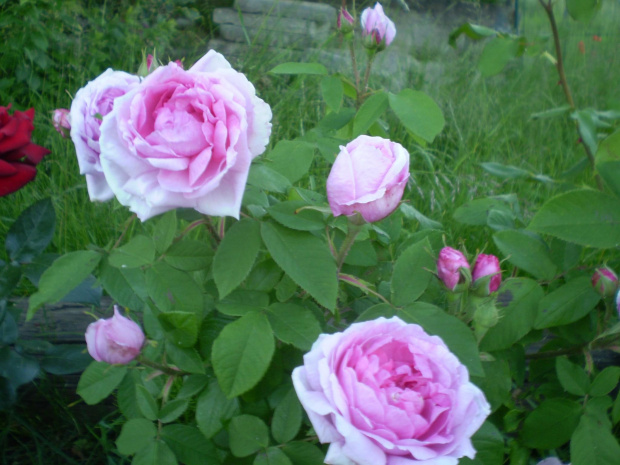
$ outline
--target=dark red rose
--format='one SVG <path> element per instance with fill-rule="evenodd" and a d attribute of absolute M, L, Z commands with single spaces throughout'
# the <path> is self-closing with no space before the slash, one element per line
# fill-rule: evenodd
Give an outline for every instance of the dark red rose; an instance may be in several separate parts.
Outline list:
<path fill-rule="evenodd" d="M 31 134 L 34 128 L 33 122 L 35 112 L 33 107 L 24 112 L 14 111 L 11 116 L 8 112 L 11 106 L 6 107 L 0 106 L 0 197 L 16 191 L 35 178 L 36 172 L 35 165 L 39 163 L 44 156 L 51 152 L 47 149 L 31 142 Z"/>

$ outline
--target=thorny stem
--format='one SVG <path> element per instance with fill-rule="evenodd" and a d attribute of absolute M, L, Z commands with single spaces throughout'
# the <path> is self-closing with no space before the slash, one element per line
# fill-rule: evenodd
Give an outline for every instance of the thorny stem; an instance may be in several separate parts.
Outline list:
<path fill-rule="evenodd" d="M 113 248 L 114 249 L 118 247 L 129 229 L 129 228 L 137 216 L 138 215 L 134 213 L 126 222 L 124 226 L 124 228 L 121 234 L 114 245 Z"/>
<path fill-rule="evenodd" d="M 542 359 L 553 358 L 563 355 L 572 355 L 583 352 L 585 346 L 578 346 L 571 348 L 554 350 L 550 351 L 538 352 L 530 354 L 526 354 L 525 358 L 529 360 L 538 360 Z"/>
<path fill-rule="evenodd" d="M 554 16 L 552 0 L 539 0 L 539 2 L 545 11 L 548 17 L 552 31 L 552 32 L 556 54 L 556 68 L 558 72 L 560 83 L 563 89 L 567 102 L 573 111 L 576 107 L 574 101 L 566 76 L 557 24 Z M 595 160 L 594 155 L 587 144 L 583 142 L 583 146 L 587 157 L 593 170 L 595 169 Z M 599 175 L 595 171 L 595 179 L 599 190 L 603 190 L 603 184 Z M 579 130 L 579 124 L 577 121 L 577 127 Z"/>
<path fill-rule="evenodd" d="M 182 376 L 189 375 L 190 373 L 155 362 L 140 356 L 137 360 L 140 364 L 153 368 L 162 372 L 170 376 Z"/>
<path fill-rule="evenodd" d="M 373 51 L 369 56 L 365 72 L 364 79 L 362 87 L 358 93 L 358 100 L 360 106 L 365 98 L 367 92 L 370 73 L 376 54 L 377 53 Z"/>
<path fill-rule="evenodd" d="M 218 244 L 222 241 L 214 225 L 211 223 L 210 219 L 204 223 L 208 230 L 215 243 Z"/>
<path fill-rule="evenodd" d="M 349 39 L 349 47 L 351 58 L 354 75 L 355 80 L 355 84 L 357 92 L 357 99 L 359 103 L 361 89 L 360 88 L 360 79 L 358 67 L 356 57 L 353 41 Z"/>
<path fill-rule="evenodd" d="M 338 272 L 340 272 L 342 266 L 353 244 L 354 244 L 355 238 L 361 229 L 361 225 L 357 224 L 356 225 L 353 221 L 349 221 L 348 226 L 348 232 L 343 242 L 336 258 Z"/>

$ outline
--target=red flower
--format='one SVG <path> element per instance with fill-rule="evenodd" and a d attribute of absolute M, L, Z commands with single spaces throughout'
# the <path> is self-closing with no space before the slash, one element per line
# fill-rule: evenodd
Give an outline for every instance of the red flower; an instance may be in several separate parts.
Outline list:
<path fill-rule="evenodd" d="M 33 107 L 24 112 L 15 111 L 10 116 L 8 112 L 10 105 L 6 107 L 0 106 L 0 198 L 18 190 L 26 184 L 34 179 L 36 172 L 35 165 L 39 163 L 44 156 L 51 152 L 47 149 L 31 142 L 31 134 L 34 128 L 33 121 L 35 112 Z"/>
<path fill-rule="evenodd" d="M 600 36 L 596 35 L 595 34 L 592 38 L 593 40 L 597 42 L 601 42 L 602 40 L 602 38 Z"/>

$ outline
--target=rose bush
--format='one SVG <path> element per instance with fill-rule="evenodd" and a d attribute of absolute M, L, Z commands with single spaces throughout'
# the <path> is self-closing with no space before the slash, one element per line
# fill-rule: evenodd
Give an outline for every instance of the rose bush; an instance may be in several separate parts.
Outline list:
<path fill-rule="evenodd" d="M 418 325 L 406 323 L 396 317 L 353 324 L 343 332 L 334 334 L 322 334 L 304 357 L 304 365 L 293 370 L 293 383 L 298 396 L 308 415 L 321 442 L 331 443 L 325 461 L 330 464 L 399 465 L 426 463 L 436 465 L 456 465 L 460 456 L 475 457 L 470 438 L 481 425 L 491 410 L 482 392 L 470 382 L 467 370 L 439 337 L 429 335 Z"/>
<path fill-rule="evenodd" d="M 234 70 L 221 54 L 210 51 L 189 70 L 184 70 L 175 63 L 159 67 L 144 79 L 141 84 L 116 100 L 112 112 L 104 118 L 101 128 L 101 163 L 107 181 L 120 203 L 129 207 L 143 221 L 153 216 L 178 207 L 189 207 L 209 215 L 238 217 L 251 160 L 264 152 L 271 132 L 271 109 L 264 101 L 257 97 L 253 86 L 244 75 Z"/>
<path fill-rule="evenodd" d="M 36 166 L 44 156 L 51 152 L 47 149 L 31 142 L 31 135 L 34 128 L 33 124 L 35 112 L 34 108 L 24 111 L 15 111 L 9 115 L 10 104 L 6 107 L 0 105 L 0 196 L 4 196 L 16 191 L 36 177 Z"/>
<path fill-rule="evenodd" d="M 78 90 L 71 104 L 69 119 L 71 138 L 75 146 L 80 172 L 85 175 L 90 199 L 94 201 L 108 201 L 114 196 L 103 173 L 100 160 L 101 148 L 100 143 L 102 119 L 111 112 L 114 106 L 115 99 L 123 95 L 139 83 L 139 77 L 124 72 L 107 69 L 106 71 L 82 88 Z"/>
<path fill-rule="evenodd" d="M 395 142 L 378 137 L 373 137 L 362 135 L 343 147 L 337 157 L 327 178 L 326 187 L 329 204 L 334 216 L 345 215 L 349 216 L 359 212 L 366 222 L 378 221 L 386 217 L 396 209 L 402 197 L 409 175 L 409 154 L 403 146 Z"/>
<path fill-rule="evenodd" d="M 89 354 L 97 361 L 103 361 L 112 364 L 125 364 L 137 357 L 141 350 L 145 340 L 144 334 L 139 326 L 131 320 L 121 315 L 117 306 L 115 306 L 113 318 L 107 319 L 101 319 L 89 325 L 86 332 L 85 337 Z"/>

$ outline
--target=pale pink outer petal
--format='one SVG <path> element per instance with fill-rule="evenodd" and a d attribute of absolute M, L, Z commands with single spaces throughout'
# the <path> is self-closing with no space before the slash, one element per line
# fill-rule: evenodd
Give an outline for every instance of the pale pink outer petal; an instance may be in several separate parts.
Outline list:
<path fill-rule="evenodd" d="M 86 331 L 85 335 L 85 339 L 87 344 L 87 349 L 90 355 L 97 361 L 103 361 L 97 349 L 97 344 L 98 334 L 104 321 L 105 320 L 99 320 L 89 324 Z"/>
<path fill-rule="evenodd" d="M 222 54 L 219 53 L 214 50 L 210 50 L 191 67 L 189 71 L 202 72 L 211 72 L 216 71 L 222 69 L 232 69 L 232 67 Z"/>

